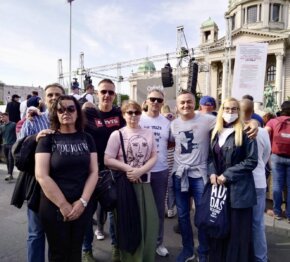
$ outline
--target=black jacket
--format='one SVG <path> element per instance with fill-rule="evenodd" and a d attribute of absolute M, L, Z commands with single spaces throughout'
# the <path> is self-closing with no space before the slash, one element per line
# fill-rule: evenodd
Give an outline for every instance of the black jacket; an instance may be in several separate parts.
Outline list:
<path fill-rule="evenodd" d="M 254 206 L 256 203 L 256 194 L 254 180 L 253 176 L 252 171 L 257 165 L 258 160 L 257 143 L 255 139 L 249 139 L 247 135 L 243 132 L 243 141 L 242 146 L 235 146 L 235 131 L 233 133 L 229 135 L 221 149 L 222 149 L 223 160 L 225 164 L 225 170 L 222 174 L 225 176 L 230 187 L 230 202 L 232 208 L 248 208 Z M 221 175 L 217 173 L 217 164 L 215 158 L 213 157 L 215 144 L 219 141 L 217 135 L 211 143 L 209 153 L 209 168 L 208 173 L 209 175 L 214 174 Z"/>
<path fill-rule="evenodd" d="M 21 171 L 17 179 L 11 200 L 10 204 L 20 208 L 22 207 L 24 201 L 27 200 L 27 204 L 29 208 L 36 212 L 38 212 L 39 203 L 40 199 L 40 186 L 36 180 L 35 175 L 35 163 L 34 158 L 36 146 L 36 135 L 32 135 L 21 139 L 17 141 L 14 145 L 12 149 L 16 167 Z"/>

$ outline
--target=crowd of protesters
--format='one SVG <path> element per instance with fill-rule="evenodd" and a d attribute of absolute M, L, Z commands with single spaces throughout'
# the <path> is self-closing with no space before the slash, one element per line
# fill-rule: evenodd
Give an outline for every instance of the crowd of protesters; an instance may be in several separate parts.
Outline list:
<path fill-rule="evenodd" d="M 104 226 L 108 216 L 112 246 L 112 261 L 142 261 L 146 262 L 155 261 L 155 255 L 166 257 L 170 252 L 164 242 L 164 218 L 178 216 L 178 230 L 182 239 L 182 248 L 175 261 L 228 262 L 268 261 L 264 219 L 267 183 L 267 174 L 271 169 L 273 188 L 273 210 L 275 219 L 280 220 L 285 217 L 290 224 L 290 194 L 287 195 L 285 214 L 282 208 L 284 186 L 290 192 L 290 101 L 284 101 L 278 114 L 265 113 L 263 118 L 254 112 L 254 101 L 250 95 L 245 95 L 241 101 L 228 97 L 219 107 L 213 97 L 203 96 L 199 101 L 199 109 L 196 111 L 196 98 L 191 92 L 184 90 L 177 95 L 175 108 L 171 108 L 167 105 L 162 87 L 148 87 L 146 100 L 141 106 L 134 100 L 125 101 L 120 108 L 112 104 L 116 97 L 115 84 L 109 79 L 102 79 L 96 88 L 91 84 L 85 87 L 85 93 L 81 95 L 79 86 L 73 83 L 71 95 L 66 95 L 63 87 L 56 83 L 46 86 L 43 99 L 34 91 L 20 103 L 18 94 L 13 96 L 1 118 L 0 130 L 7 166 L 6 181 L 13 181 L 14 158 L 12 153 L 13 144 L 20 145 L 21 153 L 16 162 L 25 163 L 17 179 L 11 203 L 19 208 L 27 200 L 28 235 L 27 242 L 27 262 L 45 262 L 45 243 L 47 238 L 49 261 L 77 261 L 90 262 L 95 261 L 92 243 L 95 235 L 98 240 L 105 239 Z M 128 212 L 125 217 L 134 225 L 130 230 L 116 221 L 125 214 L 118 209 L 107 213 L 94 196 L 99 172 L 108 169 L 123 171 L 126 182 L 132 185 L 132 198 L 136 199 L 138 216 Z M 228 191 L 228 207 L 227 234 L 216 236 L 209 228 L 198 226 L 198 248 L 194 242 L 192 226 L 196 217 L 204 213 L 205 190 L 209 187 L 226 188 L 224 192 Z M 140 235 L 127 236 L 136 226 Z M 135 239 L 135 244 L 120 242 Z M 195 213 L 193 222 L 190 214 L 193 208 Z M 22 182 L 29 176 L 29 183 Z M 94 222 L 98 228 L 93 231 Z M 124 144 L 123 154 L 121 136 Z M 96 212 L 97 221 L 93 219 Z M 125 198 L 119 194 L 119 199 Z M 127 203 L 122 203 L 125 209 Z"/>

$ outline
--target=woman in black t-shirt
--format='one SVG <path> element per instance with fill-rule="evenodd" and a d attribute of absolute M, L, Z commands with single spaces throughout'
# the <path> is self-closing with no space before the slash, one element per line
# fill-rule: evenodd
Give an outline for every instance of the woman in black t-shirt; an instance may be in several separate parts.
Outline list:
<path fill-rule="evenodd" d="M 91 136 L 83 131 L 83 119 L 80 107 L 76 99 L 72 96 L 60 96 L 53 106 L 51 117 L 51 128 L 54 132 L 41 139 L 38 144 L 35 157 L 36 161 L 35 173 L 42 190 L 41 195 L 39 213 L 47 238 L 49 246 L 49 261 L 81 261 L 81 248 L 85 231 L 86 225 L 91 214 L 91 203 L 90 199 L 98 179 L 98 166 L 97 155 L 95 145 Z"/>

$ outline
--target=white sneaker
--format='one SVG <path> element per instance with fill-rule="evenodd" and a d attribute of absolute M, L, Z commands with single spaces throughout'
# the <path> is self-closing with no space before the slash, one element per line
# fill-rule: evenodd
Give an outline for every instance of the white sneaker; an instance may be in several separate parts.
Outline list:
<path fill-rule="evenodd" d="M 176 213 L 175 209 L 168 209 L 167 213 L 167 217 L 169 218 L 173 218 L 176 214 Z"/>
<path fill-rule="evenodd" d="M 169 253 L 167 249 L 162 245 L 161 245 L 157 247 L 156 252 L 158 255 L 164 257 L 169 255 Z"/>
<path fill-rule="evenodd" d="M 102 231 L 101 231 L 97 229 L 95 232 L 95 234 L 97 238 L 97 240 L 103 240 L 105 237 Z"/>

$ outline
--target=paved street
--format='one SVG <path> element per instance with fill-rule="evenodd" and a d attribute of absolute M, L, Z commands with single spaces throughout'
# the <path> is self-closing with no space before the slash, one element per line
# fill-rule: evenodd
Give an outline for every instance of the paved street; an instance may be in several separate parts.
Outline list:
<path fill-rule="evenodd" d="M 26 206 L 21 209 L 18 209 L 10 205 L 10 199 L 15 183 L 8 183 L 4 181 L 5 171 L 5 166 L 0 163 L 0 247 L 0 262 L 19 262 L 26 261 L 26 241 L 27 229 Z M 285 221 L 279 223 L 275 222 L 269 217 L 267 217 L 267 234 L 270 262 L 290 261 L 290 225 L 286 224 Z M 165 246 L 169 249 L 170 255 L 166 258 L 155 257 L 157 262 L 174 261 L 181 247 L 181 240 L 180 235 L 174 233 L 172 229 L 173 225 L 177 222 L 176 218 L 165 220 Z M 110 261 L 110 242 L 108 233 L 106 239 L 102 241 L 94 240 L 94 254 L 98 262 L 105 262 Z M 106 232 L 108 232 L 107 224 L 106 226 Z"/>

